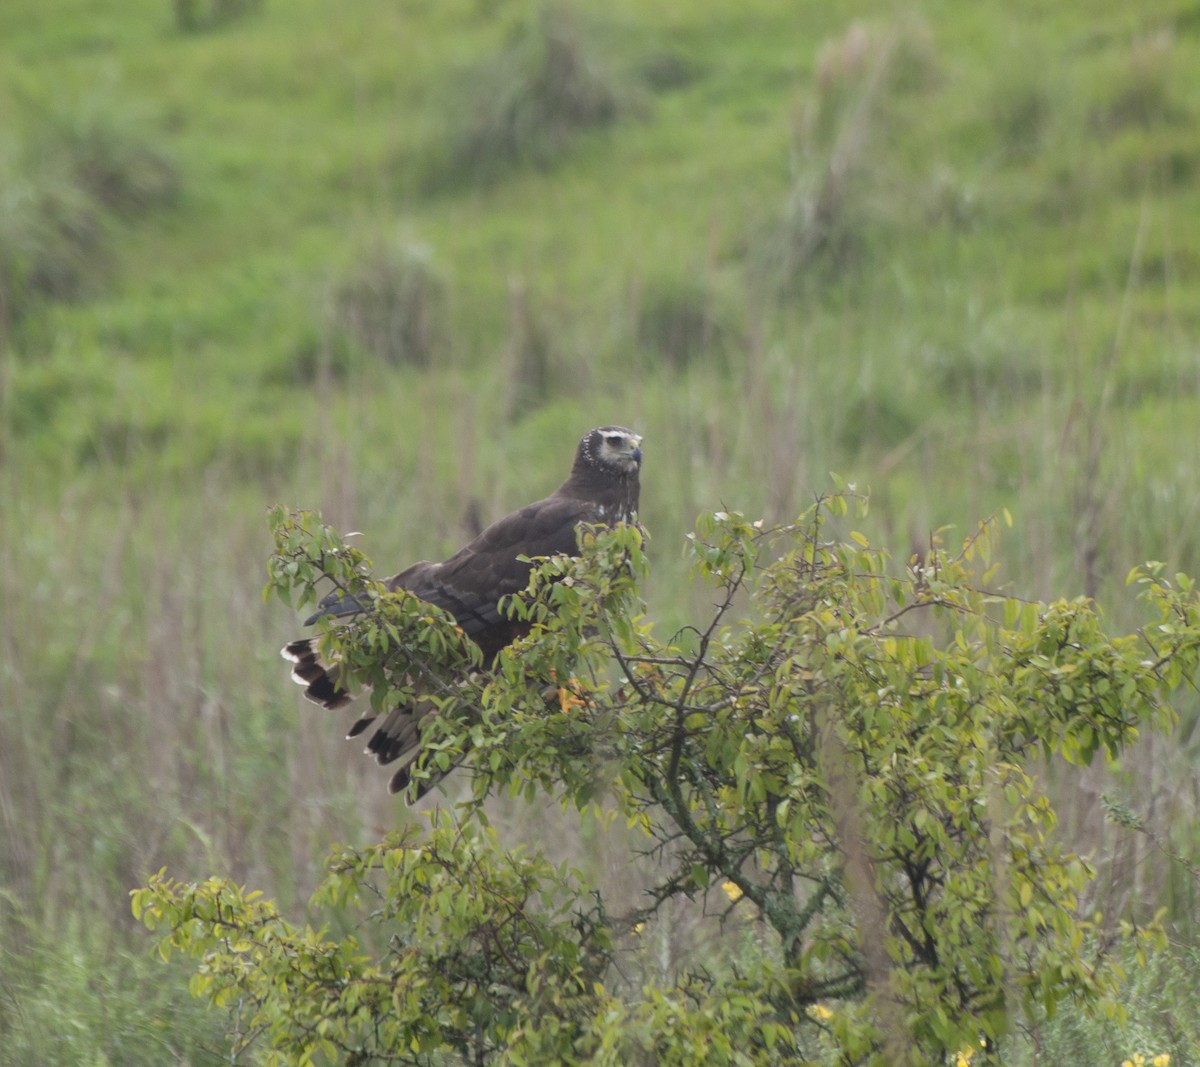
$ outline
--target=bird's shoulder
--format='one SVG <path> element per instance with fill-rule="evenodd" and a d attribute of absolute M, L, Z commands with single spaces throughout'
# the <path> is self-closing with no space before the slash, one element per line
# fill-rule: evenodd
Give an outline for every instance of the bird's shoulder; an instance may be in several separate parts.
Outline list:
<path fill-rule="evenodd" d="M 598 510 L 593 502 L 557 492 L 550 496 L 522 507 L 493 523 L 442 565 L 445 570 L 453 570 L 472 559 L 497 556 L 514 559 L 516 555 L 540 556 L 577 551 L 576 528 L 579 523 L 599 521 Z"/>

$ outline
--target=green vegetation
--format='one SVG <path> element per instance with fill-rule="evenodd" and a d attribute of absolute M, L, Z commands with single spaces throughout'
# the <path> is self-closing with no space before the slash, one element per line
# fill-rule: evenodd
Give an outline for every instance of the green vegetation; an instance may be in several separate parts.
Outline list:
<path fill-rule="evenodd" d="M 704 616 L 710 594 L 687 583 L 680 549 L 696 515 L 723 506 L 773 523 L 794 520 L 836 469 L 866 487 L 897 568 L 944 524 L 964 531 L 1002 507 L 1015 515 L 997 582 L 1036 599 L 1091 594 L 1115 629 L 1141 618 L 1122 579 L 1142 559 L 1200 572 L 1195 473 L 1200 457 L 1200 82 L 1200 19 L 1181 3 L 828 5 L 660 0 L 595 7 L 456 0 L 433 4 L 147 0 L 41 3 L 0 4 L 0 742 L 0 1038 L 16 1064 L 147 1061 L 139 1003 L 165 1005 L 172 990 L 129 914 L 127 892 L 164 866 L 184 882 L 220 875 L 263 889 L 291 920 L 302 915 L 332 843 L 366 847 L 407 819 L 367 760 L 336 739 L 342 723 L 295 702 L 275 652 L 295 629 L 290 612 L 260 603 L 268 505 L 318 507 L 337 528 L 358 530 L 381 570 L 453 550 L 473 524 L 554 487 L 582 430 L 614 420 L 646 434 L 644 509 L 652 567 L 641 593 L 662 633 Z M 1080 778 L 1053 763 L 1035 769 L 1055 804 L 1063 847 L 1088 856 L 1098 872 L 1082 904 L 1114 919 L 1165 905 L 1174 954 L 1131 973 L 1131 1039 L 1061 1009 L 1037 1045 L 1111 1059 L 1172 1049 L 1197 1059 L 1195 1030 L 1156 1028 L 1192 1002 L 1197 898 L 1196 699 L 1184 691 L 1173 736 L 1144 738 Z M 221 1023 L 198 1013 L 179 987 L 161 1059 L 197 1063 L 228 1060 Z M 628 869 L 626 852 L 565 822 L 550 822 L 541 840 L 590 871 Z M 496 804 L 494 823 L 528 824 L 530 813 Z M 1107 819 L 1102 794 L 1132 817 Z"/>
<path fill-rule="evenodd" d="M 472 798 L 368 849 L 338 852 L 314 900 L 354 926 L 339 938 L 290 924 L 273 904 L 222 879 L 183 884 L 161 873 L 134 894 L 134 913 L 161 932 L 161 952 L 179 949 L 201 960 L 190 988 L 237 1017 L 235 1053 L 262 1040 L 267 1062 L 626 1063 L 941 1063 L 984 1038 L 1001 1055 L 1057 1009 L 1120 1017 L 1121 960 L 1165 939 L 1157 917 L 1114 921 L 1078 914 L 1095 870 L 1053 839 L 1054 806 L 1022 765 L 1037 751 L 1083 768 L 1100 752 L 1116 759 L 1143 726 L 1168 730 L 1175 722 L 1167 697 L 1200 666 L 1200 603 L 1189 582 L 1136 571 L 1151 616 L 1138 634 L 1109 639 L 1087 600 L 1037 604 L 990 593 L 992 527 L 984 525 L 953 555 L 936 545 L 903 576 L 888 577 L 889 559 L 856 530 L 838 542 L 827 527 L 853 502 L 840 494 L 821 500 L 793 526 L 771 530 L 727 512 L 705 518 L 690 546 L 694 572 L 718 605 L 677 643 L 663 643 L 635 612 L 637 579 L 645 570 L 641 533 L 630 527 L 589 536 L 582 559 L 547 561 L 510 610 L 537 623 L 530 637 L 502 653 L 494 673 L 462 680 L 478 649 L 419 599 L 364 580 L 365 560 L 310 514 L 276 514 L 270 586 L 287 602 L 313 603 L 328 580 L 372 607 L 323 640 L 378 709 L 432 701 L 411 790 L 470 755 Z M 622 819 L 639 839 L 647 884 L 637 900 L 622 908 L 610 892 L 534 850 L 509 850 L 481 826 L 489 797 L 501 793 L 557 799 L 597 825 Z M 636 940 L 691 906 L 709 918 L 705 935 L 658 974 L 629 974 L 620 962 Z M 729 626 L 730 607 L 749 590 L 753 620 Z M 749 923 L 754 935 L 737 951 L 728 932 Z"/>

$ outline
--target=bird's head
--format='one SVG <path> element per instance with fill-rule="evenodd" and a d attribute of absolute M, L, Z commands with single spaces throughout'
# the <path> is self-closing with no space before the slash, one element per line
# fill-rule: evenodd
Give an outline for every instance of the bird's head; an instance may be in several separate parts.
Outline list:
<path fill-rule="evenodd" d="M 641 436 L 628 428 L 617 426 L 604 426 L 590 431 L 581 439 L 576 456 L 576 469 L 582 466 L 595 470 L 609 471 L 628 477 L 637 473 L 642 462 Z"/>

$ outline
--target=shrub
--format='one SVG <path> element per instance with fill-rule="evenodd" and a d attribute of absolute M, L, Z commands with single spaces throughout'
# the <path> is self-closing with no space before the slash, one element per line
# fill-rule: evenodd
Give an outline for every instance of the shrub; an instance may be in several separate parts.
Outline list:
<path fill-rule="evenodd" d="M 1052 756 L 1075 768 L 1120 754 L 1144 727 L 1169 728 L 1175 717 L 1168 698 L 1200 662 L 1200 600 L 1186 575 L 1167 579 L 1156 564 L 1130 575 L 1144 588 L 1149 620 L 1136 634 L 1109 638 L 1090 599 L 1037 603 L 991 593 L 993 523 L 984 523 L 953 552 L 937 543 L 899 574 L 863 534 L 830 535 L 855 498 L 835 494 L 786 527 L 770 530 L 730 512 L 705 516 L 689 544 L 695 573 L 714 597 L 712 614 L 665 643 L 635 614 L 641 531 L 628 527 L 586 537 L 582 557 L 547 560 L 509 610 L 534 628 L 485 675 L 462 632 L 409 594 L 388 595 L 364 574 L 365 558 L 312 515 L 275 512 L 271 588 L 287 602 L 311 603 L 326 579 L 373 607 L 321 637 L 357 683 L 370 681 L 375 709 L 428 699 L 413 789 L 469 758 L 472 798 L 372 847 L 335 850 L 315 901 L 339 914 L 335 935 L 291 924 L 272 903 L 223 879 L 184 884 L 162 873 L 133 894 L 134 912 L 161 934 L 160 948 L 200 958 L 192 991 L 237 1013 L 235 1056 L 260 1033 L 270 1041 L 269 1062 L 387 1059 L 405 1063 L 775 1063 L 802 1060 L 899 1067 L 967 1059 L 964 1050 L 1008 1040 L 1022 1018 L 1039 1019 L 1068 1007 L 1119 1017 L 1120 959 L 1079 908 L 1094 872 L 1054 838 L 1056 812 L 1027 763 Z M 536 852 L 506 851 L 485 823 L 484 799 L 502 793 L 554 796 L 566 807 L 623 817 L 655 860 L 644 897 L 620 912 L 583 875 Z M 618 952 L 691 897 L 755 932 L 754 951 L 629 982 Z M 1165 940 L 1153 917 L 1135 914 L 1122 939 L 1140 954 Z M 753 616 L 731 626 L 728 612 L 749 593 Z"/>
<path fill-rule="evenodd" d="M 705 72 L 702 64 L 692 55 L 686 51 L 668 48 L 649 53 L 639 63 L 640 77 L 649 89 L 655 92 L 667 92 L 687 86 L 697 80 Z"/>
<path fill-rule="evenodd" d="M 434 266 L 431 250 L 425 245 L 407 239 L 375 240 L 342 278 L 333 285 L 330 316 L 333 330 L 384 361 L 396 365 L 429 366 L 447 339 L 446 306 L 446 284 Z"/>
<path fill-rule="evenodd" d="M 194 32 L 214 28 L 235 20 L 261 7 L 262 0 L 172 0 L 176 28 L 183 32 Z"/>
<path fill-rule="evenodd" d="M 554 391 L 558 352 L 542 313 L 523 282 L 515 277 L 510 279 L 508 287 L 509 329 L 506 347 L 508 394 L 505 398 L 507 421 L 514 422 L 546 403 Z"/>
<path fill-rule="evenodd" d="M 669 367 L 676 370 L 718 352 L 734 333 L 729 324 L 729 317 L 719 303 L 714 287 L 703 275 L 698 273 L 648 279 L 634 294 L 636 340 L 641 347 L 655 354 Z"/>
<path fill-rule="evenodd" d="M 40 173 L 11 174 L 0 189 L 0 309 L 8 323 L 20 321 L 36 298 L 67 300 L 79 297 L 110 261 L 104 220 L 93 199 L 67 176 L 44 167 Z"/>
<path fill-rule="evenodd" d="M 73 110 L 54 117 L 41 133 L 41 151 L 62 159 L 62 168 L 70 174 L 75 184 L 102 209 L 123 218 L 133 218 L 154 208 L 171 204 L 179 196 L 180 180 L 177 165 L 162 143 L 147 130 L 147 124 L 136 112 L 109 107 L 99 108 L 86 103 Z"/>
<path fill-rule="evenodd" d="M 765 238 L 759 240 L 759 257 L 772 286 L 786 293 L 818 266 L 842 269 L 856 256 L 874 219 L 869 196 L 875 174 L 888 171 L 879 133 L 886 123 L 892 98 L 903 93 L 927 89 L 937 81 L 936 65 L 931 42 L 920 26 L 880 32 L 855 22 L 842 37 L 825 42 L 818 55 L 813 85 L 800 109 L 794 137 L 793 158 L 794 177 L 790 194 Z"/>
<path fill-rule="evenodd" d="M 1020 162 L 1033 158 L 1047 141 L 1051 128 L 1054 109 L 1054 93 L 1042 78 L 1032 72 L 1027 78 L 1013 79 L 1006 70 L 995 86 L 990 111 L 989 124 L 999 141 L 1004 158 L 1012 162 Z"/>
<path fill-rule="evenodd" d="M 522 25 L 503 52 L 468 78 L 470 86 L 460 107 L 463 113 L 455 123 L 460 130 L 453 151 L 452 166 L 456 172 L 489 178 L 514 165 L 548 166 L 565 154 L 581 132 L 610 125 L 635 106 L 636 95 L 620 83 L 587 33 L 579 14 L 567 4 L 550 2 L 540 7 L 534 19 Z"/>
<path fill-rule="evenodd" d="M 841 40 L 825 43 L 818 59 L 814 90 L 801 109 L 794 140 L 794 175 L 792 188 L 777 225 L 771 230 L 766 249 L 770 272 L 782 288 L 787 289 L 822 258 L 838 267 L 850 256 L 863 223 L 861 189 L 868 165 L 870 138 L 889 61 L 890 44 L 856 23 Z"/>
<path fill-rule="evenodd" d="M 1146 128 L 1186 119 L 1186 112 L 1173 98 L 1171 83 L 1174 72 L 1174 38 L 1167 29 L 1137 39 L 1132 45 L 1122 69 L 1116 72 L 1109 85 L 1107 99 L 1094 110 L 1093 123 L 1100 132 L 1110 132 L 1131 126 Z"/>
<path fill-rule="evenodd" d="M 111 247 L 115 222 L 131 219 L 174 200 L 179 190 L 179 173 L 169 154 L 134 111 L 106 102 L 88 100 L 64 110 L 36 109 L 31 135 L 13 143 L 0 168 L 0 320 L 9 326 L 21 320 L 38 299 L 69 300 L 83 296 L 93 284 L 101 282 L 112 260 Z"/>

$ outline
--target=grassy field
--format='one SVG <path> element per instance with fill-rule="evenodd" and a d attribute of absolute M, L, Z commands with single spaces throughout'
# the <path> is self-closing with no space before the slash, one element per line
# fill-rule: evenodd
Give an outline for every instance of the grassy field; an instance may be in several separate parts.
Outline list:
<path fill-rule="evenodd" d="M 473 0 L 397 3 L 9 0 L 0 10 L 0 1036 L 13 1063 L 218 1062 L 221 1031 L 152 960 L 128 913 L 127 890 L 165 864 L 180 878 L 228 872 L 301 910 L 331 841 L 368 839 L 405 815 L 330 717 L 298 702 L 276 654 L 296 620 L 262 598 L 269 504 L 315 507 L 362 542 L 381 570 L 453 550 L 474 524 L 555 487 L 583 430 L 613 420 L 645 433 L 644 521 L 653 534 L 648 610 L 667 629 L 693 616 L 680 547 L 698 512 L 725 506 L 779 521 L 799 512 L 834 471 L 872 490 L 874 537 L 902 559 L 944 524 L 963 532 L 1001 507 L 1014 514 L 1003 576 L 1022 595 L 1094 595 L 1117 624 L 1131 614 L 1124 573 L 1146 557 L 1200 571 L 1200 9 L 1175 1 L 984 5 L 645 0 L 574 8 Z M 1170 907 L 1183 953 L 1195 951 L 1196 880 L 1103 818 L 1098 793 L 1115 791 L 1184 856 L 1197 855 L 1196 699 L 1185 694 L 1178 737 L 1147 741 L 1126 764 L 1063 787 L 1063 830 L 1095 851 L 1106 909 Z M 1188 1049 L 1198 1026 L 1161 1027 L 1191 996 L 1170 982 L 1143 1000 L 1139 1049 L 1095 1028 L 1055 1036 L 1077 1056 Z"/>

